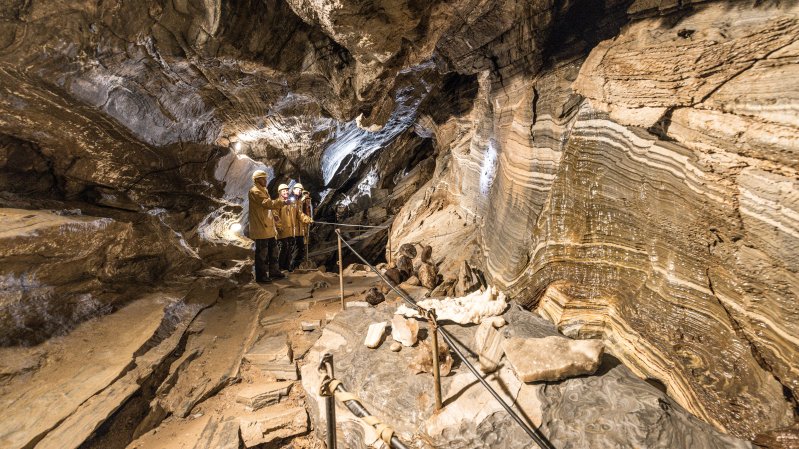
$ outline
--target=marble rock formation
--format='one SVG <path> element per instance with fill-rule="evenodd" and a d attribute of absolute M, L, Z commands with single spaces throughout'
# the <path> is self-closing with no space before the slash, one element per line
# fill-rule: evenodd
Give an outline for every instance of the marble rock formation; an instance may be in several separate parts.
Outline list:
<path fill-rule="evenodd" d="M 554 336 L 549 337 L 526 339 L 516 337 L 507 339 L 502 342 L 502 349 L 517 377 L 524 382 L 549 381 L 556 381 L 566 378 L 594 373 L 600 365 L 603 349 L 602 342 L 597 340 L 575 340 Z"/>
<path fill-rule="evenodd" d="M 794 422 L 799 378 L 799 318 L 796 313 L 799 235 L 797 181 L 799 114 L 796 65 L 799 10 L 795 4 L 703 2 L 689 6 L 672 2 L 634 1 L 622 12 L 610 5 L 575 5 L 580 11 L 558 28 L 557 19 L 544 61 L 515 61 L 501 50 L 522 46 L 522 36 L 501 33 L 481 51 L 496 55 L 494 71 L 477 71 L 474 100 L 454 117 L 420 119 L 435 138 L 438 154 L 433 178 L 407 201 L 392 225 L 391 242 L 425 242 L 433 247 L 443 273 L 455 273 L 464 260 L 484 273 L 487 281 L 508 291 L 523 307 L 536 308 L 568 336 L 601 338 L 609 350 L 641 377 L 659 380 L 680 405 L 720 430 L 751 439 L 765 430 L 784 428 Z"/>
<path fill-rule="evenodd" d="M 417 341 L 419 328 L 419 323 L 414 319 L 406 319 L 399 315 L 394 315 L 391 320 L 391 335 L 394 340 L 408 347 L 415 345 Z"/>
<path fill-rule="evenodd" d="M 416 302 L 422 308 L 435 310 L 438 319 L 454 322 L 460 324 L 479 324 L 483 319 L 500 315 L 506 310 L 508 305 L 505 294 L 490 286 L 486 291 L 476 291 L 464 297 L 436 299 L 432 298 Z M 397 308 L 396 314 L 408 317 L 419 317 L 419 312 L 403 304 Z"/>
<path fill-rule="evenodd" d="M 369 348 L 374 349 L 378 347 L 382 344 L 385 335 L 385 331 L 388 325 L 388 322 L 382 322 L 369 324 L 364 342 L 364 344 Z"/>
<path fill-rule="evenodd" d="M 306 355 L 307 363 L 302 369 L 302 381 L 309 403 L 314 432 L 323 439 L 325 426 L 324 399 L 318 395 L 319 375 L 316 367 L 322 354 L 332 353 L 336 364 L 336 375 L 347 389 L 358 397 L 369 411 L 396 430 L 396 435 L 409 446 L 426 445 L 436 448 L 528 447 L 533 442 L 474 377 L 462 363 L 454 365 L 451 374 L 441 378 L 445 406 L 441 412 L 435 413 L 431 377 L 397 367 L 409 366 L 415 357 L 415 351 L 392 352 L 386 345 L 369 350 L 361 342 L 370 323 L 388 319 L 393 311 L 387 304 L 374 308 L 342 311 L 324 330 L 321 337 Z M 667 448 L 752 449 L 750 443 L 720 433 L 694 417 L 655 387 L 640 379 L 624 366 L 606 356 L 603 366 L 594 376 L 583 376 L 552 383 L 526 384 L 519 381 L 509 367 L 505 366 L 486 378 L 502 398 L 519 410 L 536 425 L 555 447 L 586 449 L 606 447 L 658 447 Z M 509 335 L 518 338 L 561 337 L 552 324 L 530 312 L 511 309 L 505 315 Z M 337 402 L 336 412 L 340 441 L 346 441 L 349 447 L 366 447 L 377 439 L 373 427 L 366 425 Z M 447 326 L 460 342 L 471 342 L 477 327 Z"/>
<path fill-rule="evenodd" d="M 799 387 L 799 255 L 798 149 L 799 145 L 799 7 L 794 2 L 613 0 L 589 1 L 446 0 L 401 2 L 385 0 L 259 0 L 95 2 L 15 0 L 0 5 L 0 206 L 40 216 L 80 209 L 83 217 L 62 215 L 1 255 L 0 345 L 35 343 L 126 305 L 128 288 L 202 276 L 248 281 L 252 240 L 246 237 L 248 176 L 257 168 L 271 173 L 271 184 L 300 179 L 312 192 L 317 220 L 384 226 L 347 238 L 366 258 L 391 262 L 402 245 L 423 246 L 421 260 L 436 267 L 435 296 L 463 297 L 479 285 L 494 285 L 556 324 L 566 336 L 597 338 L 638 377 L 659 380 L 678 404 L 719 430 L 749 439 L 794 425 Z M 313 262 L 332 262 L 337 250 L 332 226 L 312 226 Z M 191 389 L 183 384 L 163 406 L 163 414 L 182 410 L 180 394 Z M 415 266 L 387 269 L 396 285 L 418 272 Z M 12 236 L 17 218 L 2 218 L 0 229 Z M 464 262 L 474 271 L 459 275 Z"/>
<path fill-rule="evenodd" d="M 419 344 L 415 351 L 415 355 L 409 366 L 410 371 L 415 374 L 426 373 L 433 373 L 433 361 L 432 344 L 431 340 L 427 339 Z M 447 345 L 440 340 L 438 341 L 438 350 L 439 372 L 441 376 L 448 376 L 451 372 L 454 360 Z"/>

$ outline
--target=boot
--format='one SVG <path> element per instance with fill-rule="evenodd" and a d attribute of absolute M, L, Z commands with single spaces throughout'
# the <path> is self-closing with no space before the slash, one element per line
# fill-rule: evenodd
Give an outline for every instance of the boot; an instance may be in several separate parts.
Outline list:
<path fill-rule="evenodd" d="M 277 264 L 273 264 L 275 265 L 270 266 L 269 273 L 269 277 L 272 279 L 282 279 L 286 277 L 285 274 L 282 273 Z"/>

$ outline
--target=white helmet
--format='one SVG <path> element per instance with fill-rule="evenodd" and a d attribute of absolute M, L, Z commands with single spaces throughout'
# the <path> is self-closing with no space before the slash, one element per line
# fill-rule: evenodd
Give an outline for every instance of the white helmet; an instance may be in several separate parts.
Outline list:
<path fill-rule="evenodd" d="M 252 175 L 252 180 L 254 181 L 259 178 L 268 178 L 268 176 L 266 172 L 262 170 L 256 170 Z"/>
<path fill-rule="evenodd" d="M 278 192 L 282 191 L 283 190 L 288 190 L 289 188 L 287 184 L 280 184 L 278 187 Z"/>

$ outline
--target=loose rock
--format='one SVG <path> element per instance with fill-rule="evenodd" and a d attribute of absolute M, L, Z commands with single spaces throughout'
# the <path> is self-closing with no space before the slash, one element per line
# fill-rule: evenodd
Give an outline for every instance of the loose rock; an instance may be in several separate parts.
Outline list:
<path fill-rule="evenodd" d="M 432 246 L 428 245 L 424 245 L 420 254 L 420 258 L 421 262 L 430 263 L 432 263 L 431 258 L 432 260 Z"/>
<path fill-rule="evenodd" d="M 413 274 L 413 264 L 412 259 L 405 256 L 402 256 L 397 259 L 396 263 L 396 267 L 402 275 L 401 280 L 407 279 L 409 277 Z"/>
<path fill-rule="evenodd" d="M 269 407 L 239 419 L 241 436 L 247 448 L 269 443 L 279 439 L 283 439 L 304 433 L 308 431 L 308 417 L 304 407 L 295 407 L 284 409 L 276 409 Z"/>
<path fill-rule="evenodd" d="M 467 261 L 463 261 L 460 266 L 457 283 L 456 282 L 454 294 L 458 296 L 463 296 L 479 288 L 481 282 L 470 266 Z"/>
<path fill-rule="evenodd" d="M 397 352 L 401 351 L 402 347 L 402 343 L 401 345 L 400 343 L 395 341 L 390 346 L 390 350 L 393 352 Z"/>
<path fill-rule="evenodd" d="M 429 340 L 425 340 L 419 346 L 416 351 L 414 358 L 411 362 L 409 367 L 411 371 L 417 374 L 422 373 L 433 373 L 433 363 L 432 344 Z M 450 353 L 449 348 L 446 344 L 439 341 L 438 346 L 439 370 L 441 376 L 446 376 L 450 374 L 452 367 L 453 359 Z"/>
<path fill-rule="evenodd" d="M 504 353 L 502 346 L 503 337 L 496 327 L 497 319 L 504 321 L 501 317 L 492 317 L 483 321 L 478 327 L 474 337 L 474 351 L 479 355 L 479 365 L 483 372 L 488 373 L 494 372 L 498 367 L 501 359 Z"/>
<path fill-rule="evenodd" d="M 382 274 L 394 285 L 399 285 L 402 281 L 402 275 L 399 269 L 393 267 L 385 270 Z"/>
<path fill-rule="evenodd" d="M 373 323 L 369 325 L 364 343 L 368 348 L 374 349 L 380 346 L 383 340 L 386 328 L 388 324 L 387 322 L 380 322 L 378 323 Z"/>
<path fill-rule="evenodd" d="M 429 263 L 422 263 L 418 271 L 418 276 L 420 284 L 432 291 L 436 286 L 438 279 L 438 274 L 435 266 Z"/>
<path fill-rule="evenodd" d="M 410 259 L 414 259 L 417 255 L 417 251 L 414 245 L 409 243 L 405 243 L 400 246 L 399 250 L 399 254 Z"/>
<path fill-rule="evenodd" d="M 251 385 L 243 388 L 236 394 L 236 402 L 243 404 L 253 411 L 256 411 L 267 406 L 277 404 L 281 398 L 287 396 L 294 382 L 290 381 L 285 381 L 281 382 L 273 382 L 262 384 Z"/>
<path fill-rule="evenodd" d="M 566 378 L 594 373 L 599 366 L 604 346 L 600 340 L 574 340 L 558 336 L 552 336 L 541 338 L 523 338 L 513 337 L 503 341 L 502 348 L 517 376 L 522 382 L 549 381 L 557 381 Z"/>
<path fill-rule="evenodd" d="M 416 276 L 411 276 L 411 277 L 407 279 L 404 283 L 410 286 L 417 286 L 421 285 L 421 284 L 418 277 Z"/>
<path fill-rule="evenodd" d="M 321 321 L 319 320 L 313 320 L 311 321 L 302 321 L 301 324 L 301 328 L 302 330 L 307 332 L 312 331 L 319 329 L 321 325 Z"/>
<path fill-rule="evenodd" d="M 434 308 L 439 319 L 453 321 L 460 324 L 479 324 L 485 318 L 501 315 L 508 308 L 504 293 L 498 292 L 496 288 L 490 288 L 483 292 L 476 291 L 464 297 L 439 299 L 426 299 L 418 302 L 419 306 L 426 309 Z M 396 313 L 409 317 L 420 317 L 417 311 L 403 304 L 398 307 Z"/>
<path fill-rule="evenodd" d="M 365 296 L 365 301 L 371 305 L 375 306 L 385 301 L 385 297 L 383 293 L 376 287 L 370 288 Z"/>
<path fill-rule="evenodd" d="M 405 318 L 400 315 L 394 315 L 392 319 L 392 338 L 398 342 L 405 346 L 412 346 L 416 343 L 419 326 L 418 322 L 415 320 Z"/>

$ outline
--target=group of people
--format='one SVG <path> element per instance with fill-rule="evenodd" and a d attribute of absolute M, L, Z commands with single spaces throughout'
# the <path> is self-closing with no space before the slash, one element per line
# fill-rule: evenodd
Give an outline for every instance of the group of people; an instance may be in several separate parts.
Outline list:
<path fill-rule="evenodd" d="M 268 177 L 266 172 L 259 170 L 252 173 L 253 185 L 249 192 L 249 237 L 255 241 L 255 272 L 256 282 L 265 283 L 285 277 L 282 271 L 294 271 L 306 256 L 305 240 L 308 236 L 309 226 L 313 221 L 310 208 L 310 193 L 304 190 L 302 184 L 296 183 L 290 191 L 289 186 L 285 184 L 278 185 L 278 199 L 272 199 L 267 191 Z"/>

